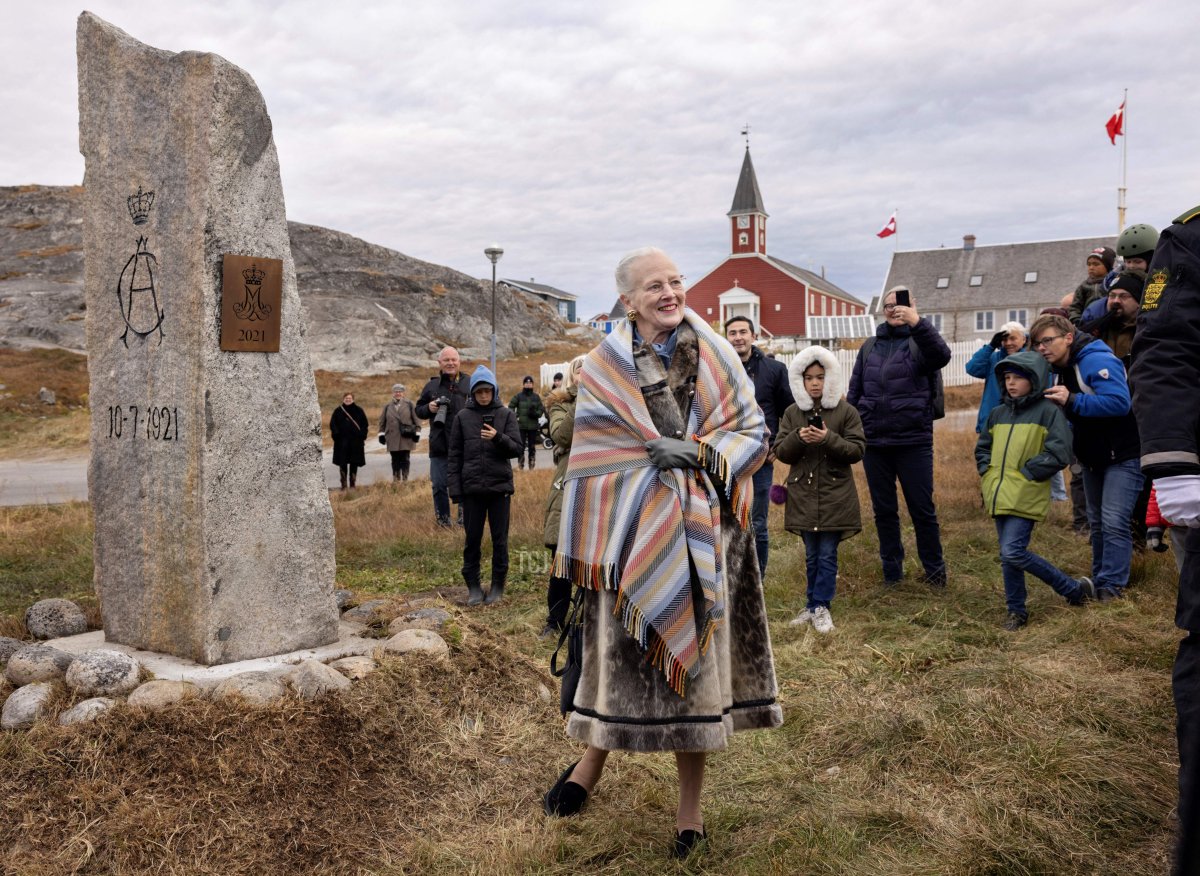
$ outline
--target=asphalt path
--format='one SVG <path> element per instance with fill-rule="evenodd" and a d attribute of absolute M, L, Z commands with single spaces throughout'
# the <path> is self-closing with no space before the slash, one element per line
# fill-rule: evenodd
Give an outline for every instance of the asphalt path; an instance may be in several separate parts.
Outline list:
<path fill-rule="evenodd" d="M 49 461 L 0 460 L 0 506 L 48 504 L 87 500 L 87 478 L 88 456 L 81 455 Z M 377 444 L 368 443 L 366 456 L 367 466 L 358 472 L 358 484 L 363 486 L 391 480 L 390 458 L 385 449 Z M 974 427 L 976 410 L 953 410 L 935 424 L 940 429 L 963 431 Z M 428 455 L 414 453 L 411 459 L 410 479 L 427 479 L 430 472 Z M 339 487 L 338 470 L 332 465 L 332 448 L 324 451 L 324 470 L 327 484 L 331 490 Z"/>
<path fill-rule="evenodd" d="M 87 501 L 87 480 L 88 456 L 82 455 L 47 461 L 15 460 L 0 460 L 0 506 L 55 504 L 73 501 Z M 367 465 L 358 472 L 357 483 L 362 486 L 391 480 L 390 456 L 382 446 L 367 447 L 366 459 Z M 410 479 L 427 479 L 429 475 L 429 459 L 426 454 L 411 456 Z M 339 473 L 332 463 L 332 449 L 325 449 L 323 469 L 328 487 L 333 490 L 339 487 Z"/>

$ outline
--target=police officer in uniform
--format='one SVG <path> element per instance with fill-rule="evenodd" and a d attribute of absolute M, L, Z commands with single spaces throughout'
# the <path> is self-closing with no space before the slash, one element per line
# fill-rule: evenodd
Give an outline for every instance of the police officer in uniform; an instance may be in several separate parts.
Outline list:
<path fill-rule="evenodd" d="M 1200 205 L 1182 214 L 1161 234 L 1149 270 L 1132 351 L 1133 408 L 1141 431 L 1141 470 L 1154 481 L 1161 513 L 1172 524 L 1187 528 L 1175 623 L 1189 634 L 1180 643 L 1173 674 L 1180 766 L 1179 834 L 1174 873 L 1179 876 L 1200 874 L 1200 418 Z"/>

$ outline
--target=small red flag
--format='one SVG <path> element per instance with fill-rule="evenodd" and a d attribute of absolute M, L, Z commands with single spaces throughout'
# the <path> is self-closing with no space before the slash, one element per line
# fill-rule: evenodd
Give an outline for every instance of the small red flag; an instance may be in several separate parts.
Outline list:
<path fill-rule="evenodd" d="M 877 233 L 877 237 L 881 238 L 885 238 L 897 233 L 896 215 L 894 212 L 882 229 Z"/>
<path fill-rule="evenodd" d="M 1124 100 L 1119 108 L 1107 122 L 1105 127 L 1111 142 L 1115 146 L 1115 136 L 1123 136 L 1123 117 L 1125 104 Z"/>

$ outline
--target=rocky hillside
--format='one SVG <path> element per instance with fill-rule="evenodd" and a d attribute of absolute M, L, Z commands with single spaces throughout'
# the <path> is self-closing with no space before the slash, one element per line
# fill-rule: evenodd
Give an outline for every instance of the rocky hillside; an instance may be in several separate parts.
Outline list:
<path fill-rule="evenodd" d="M 491 285 L 442 266 L 431 264 L 326 228 L 291 222 L 289 228 L 313 368 L 332 371 L 377 373 L 433 365 L 438 349 L 447 344 L 458 346 L 466 359 L 486 359 L 490 351 Z M 0 188 L 0 346 L 54 346 L 81 351 L 85 349 L 81 187 L 20 186 Z M 569 329 L 549 306 L 522 294 L 497 293 L 497 356 L 539 351 Z"/>

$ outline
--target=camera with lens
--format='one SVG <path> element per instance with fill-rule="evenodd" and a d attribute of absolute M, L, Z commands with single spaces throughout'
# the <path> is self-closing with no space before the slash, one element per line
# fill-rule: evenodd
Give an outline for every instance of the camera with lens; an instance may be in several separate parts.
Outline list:
<path fill-rule="evenodd" d="M 445 425 L 448 416 L 451 403 L 451 399 L 444 395 L 435 399 L 438 409 L 434 417 L 433 423 Z"/>
<path fill-rule="evenodd" d="M 538 419 L 538 431 L 541 438 L 542 446 L 546 449 L 553 449 L 555 444 L 550 435 L 548 418 L 544 415 Z"/>

